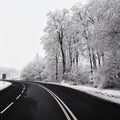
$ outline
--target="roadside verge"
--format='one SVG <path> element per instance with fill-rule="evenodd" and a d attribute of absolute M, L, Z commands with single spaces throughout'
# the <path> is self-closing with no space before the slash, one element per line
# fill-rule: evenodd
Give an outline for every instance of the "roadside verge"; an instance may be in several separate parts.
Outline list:
<path fill-rule="evenodd" d="M 41 82 L 47 84 L 52 84 L 66 87 L 71 88 L 75 90 L 82 91 L 86 93 L 97 97 L 100 98 L 104 99 L 111 102 L 116 103 L 120 105 L 120 91 L 118 90 L 104 89 L 100 89 L 87 86 L 78 85 L 77 87 L 77 85 L 63 84 L 64 83 L 61 84 L 49 82 L 45 83 L 47 82 Z"/>
<path fill-rule="evenodd" d="M 1 81 L 0 82 L 0 91 L 1 91 L 7 88 L 13 84 L 11 82 Z"/>

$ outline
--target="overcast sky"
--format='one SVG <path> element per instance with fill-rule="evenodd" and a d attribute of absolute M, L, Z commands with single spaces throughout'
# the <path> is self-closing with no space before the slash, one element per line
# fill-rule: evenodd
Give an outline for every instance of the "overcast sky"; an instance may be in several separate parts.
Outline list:
<path fill-rule="evenodd" d="M 81 1 L 83 2 L 86 0 L 0 0 L 0 66 L 10 67 L 18 69 L 18 70 L 23 68 L 27 63 L 34 59 L 37 53 L 39 53 L 40 56 L 44 56 L 44 51 L 42 47 L 42 45 L 40 45 L 40 37 L 42 36 L 44 27 L 45 27 L 46 23 L 46 15 L 49 10 L 59 9 L 66 8 L 70 8 L 76 3 Z"/>

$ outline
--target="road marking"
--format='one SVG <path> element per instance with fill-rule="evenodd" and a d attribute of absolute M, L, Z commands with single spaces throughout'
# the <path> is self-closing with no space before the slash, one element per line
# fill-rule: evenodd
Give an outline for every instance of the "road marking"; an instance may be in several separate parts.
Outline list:
<path fill-rule="evenodd" d="M 45 89 L 45 90 L 50 93 L 50 95 L 53 97 L 59 105 L 66 117 L 67 118 L 67 120 L 71 120 L 70 116 L 68 115 L 68 113 L 66 112 L 66 110 L 69 112 L 69 113 L 72 116 L 73 120 L 78 120 L 72 112 L 67 106 L 57 95 L 47 88 L 41 85 L 39 85 L 37 83 L 33 83 L 39 86 L 40 86 Z M 67 109 L 65 110 L 65 108 Z M 60 103 L 60 102 L 62 102 Z M 63 106 L 65 106 L 63 107 Z M 66 107 L 64 108 L 64 107 Z M 62 103 L 62 104 L 61 104 Z"/>
<path fill-rule="evenodd" d="M 62 105 L 58 100 L 57 98 L 56 100 L 56 98 L 50 91 L 43 87 L 48 93 L 49 91 L 49 93 L 57 102 L 61 108 L 65 115 L 67 119 L 67 120 L 71 120 L 71 119 L 66 111 Z M 41 85 L 41 87 L 42 87 L 42 86 Z"/>
<path fill-rule="evenodd" d="M 51 91 L 58 100 L 60 101 L 70 114 L 74 120 L 78 120 L 72 112 L 68 107 L 56 94 Z"/>
<path fill-rule="evenodd" d="M 10 102 L 12 103 L 8 105 L 5 109 L 0 112 L 1 114 L 5 112 L 8 108 L 14 104 L 14 102 Z"/>
<path fill-rule="evenodd" d="M 21 93 L 25 92 L 24 91 L 23 89 Z"/>
<path fill-rule="evenodd" d="M 5 109 L 0 112 L 0 114 L 4 113 L 5 111 L 11 107 L 14 103 L 15 102 L 11 102 Z M 21 93 L 23 93 L 25 90 L 25 85 L 23 83 L 23 89 Z M 19 94 L 16 99 L 17 100 L 20 98 L 22 94 Z"/>
<path fill-rule="evenodd" d="M 25 90 L 25 85 L 23 83 L 23 90 Z"/>
<path fill-rule="evenodd" d="M 18 95 L 16 99 L 17 101 L 21 96 L 22 94 L 25 90 L 25 85 L 23 83 L 23 89 L 21 93 L 21 94 Z"/>
<path fill-rule="evenodd" d="M 21 94 L 19 94 L 19 96 L 15 99 L 18 100 L 21 96 Z"/>
<path fill-rule="evenodd" d="M 23 89 L 21 93 L 22 94 L 25 90 L 25 85 L 23 83 Z"/>

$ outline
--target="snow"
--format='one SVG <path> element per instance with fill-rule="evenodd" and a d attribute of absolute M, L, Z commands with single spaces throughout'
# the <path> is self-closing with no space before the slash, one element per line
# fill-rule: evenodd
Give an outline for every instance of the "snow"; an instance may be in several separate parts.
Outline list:
<path fill-rule="evenodd" d="M 87 86 L 77 85 L 76 86 L 68 84 L 64 84 L 62 83 L 63 86 L 70 87 L 70 88 L 82 91 L 92 95 L 106 100 L 109 101 L 119 104 L 120 104 L 120 90 L 115 90 L 107 89 L 103 89 L 95 88 Z"/>
<path fill-rule="evenodd" d="M 107 89 L 103 89 L 95 88 L 87 86 L 81 85 L 71 85 L 71 83 L 68 83 L 63 81 L 60 83 L 47 82 L 47 84 L 53 84 L 67 87 L 77 90 L 84 92 L 88 94 L 91 94 L 92 95 L 106 100 L 109 101 L 119 104 L 120 104 L 120 90 L 115 90 Z M 36 82 L 38 82 L 37 80 Z M 46 83 L 45 81 L 44 83 Z"/>
<path fill-rule="evenodd" d="M 12 86 L 12 83 L 4 81 L 0 81 L 0 90 L 2 90 L 10 86 L 11 84 Z"/>

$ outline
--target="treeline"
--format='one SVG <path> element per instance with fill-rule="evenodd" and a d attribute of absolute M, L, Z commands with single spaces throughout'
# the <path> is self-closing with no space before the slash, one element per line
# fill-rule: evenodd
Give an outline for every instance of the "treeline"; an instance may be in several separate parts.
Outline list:
<path fill-rule="evenodd" d="M 6 79 L 15 80 L 19 80 L 20 78 L 20 71 L 17 70 L 13 68 L 1 67 L 0 68 L 0 79 L 2 79 L 4 73 L 5 75 L 6 73 Z"/>
<path fill-rule="evenodd" d="M 91 0 L 88 4 L 84 5 L 80 4 L 76 4 L 69 10 L 65 9 L 61 10 L 50 11 L 47 15 L 47 23 L 46 27 L 44 31 L 44 35 L 41 39 L 44 46 L 46 52 L 45 63 L 44 76 L 47 76 L 47 78 L 59 83 L 62 80 L 70 81 L 75 82 L 78 84 L 88 84 L 93 86 L 106 88 L 107 87 L 115 87 L 119 88 L 120 84 L 120 0 Z"/>

